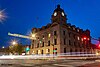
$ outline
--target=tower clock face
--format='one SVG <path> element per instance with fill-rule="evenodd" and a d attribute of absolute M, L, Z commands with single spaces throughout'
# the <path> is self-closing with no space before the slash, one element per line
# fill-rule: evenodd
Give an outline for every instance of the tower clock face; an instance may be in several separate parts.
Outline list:
<path fill-rule="evenodd" d="M 57 12 L 56 13 L 55 11 L 54 16 L 57 16 Z"/>
<path fill-rule="evenodd" d="M 62 16 L 64 16 L 64 13 L 62 11 Z"/>

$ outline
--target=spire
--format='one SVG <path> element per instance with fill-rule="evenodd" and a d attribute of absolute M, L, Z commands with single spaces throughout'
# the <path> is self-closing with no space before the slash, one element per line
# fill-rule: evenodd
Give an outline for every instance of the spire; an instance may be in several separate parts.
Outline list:
<path fill-rule="evenodd" d="M 60 8 L 60 5 L 58 3 L 57 8 Z"/>

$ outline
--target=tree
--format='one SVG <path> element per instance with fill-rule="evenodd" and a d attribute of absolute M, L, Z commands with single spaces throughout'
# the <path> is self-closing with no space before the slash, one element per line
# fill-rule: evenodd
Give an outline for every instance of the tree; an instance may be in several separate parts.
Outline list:
<path fill-rule="evenodd" d="M 17 45 L 13 45 L 9 46 L 9 52 L 15 54 L 15 53 L 20 54 L 24 51 L 24 47 L 20 44 L 15 44 Z"/>

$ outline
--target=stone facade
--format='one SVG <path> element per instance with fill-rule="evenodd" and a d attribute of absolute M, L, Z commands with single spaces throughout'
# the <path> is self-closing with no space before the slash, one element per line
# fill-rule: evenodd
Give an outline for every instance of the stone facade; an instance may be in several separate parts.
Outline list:
<path fill-rule="evenodd" d="M 57 54 L 66 53 L 70 53 L 70 54 L 74 52 L 79 52 L 92 53 L 91 40 L 90 36 L 90 32 L 87 28 L 87 30 L 79 29 L 81 28 L 74 26 L 76 25 L 72 25 L 69 23 L 67 23 L 67 16 L 64 11 L 64 10 L 60 8 L 60 5 L 57 5 L 57 7 L 54 11 L 51 17 L 51 23 L 46 25 L 46 26 L 41 27 L 43 28 L 34 28 L 32 29 L 32 33 L 35 34 L 36 39 L 34 40 L 32 40 L 31 48 L 30 53 L 33 54 Z"/>

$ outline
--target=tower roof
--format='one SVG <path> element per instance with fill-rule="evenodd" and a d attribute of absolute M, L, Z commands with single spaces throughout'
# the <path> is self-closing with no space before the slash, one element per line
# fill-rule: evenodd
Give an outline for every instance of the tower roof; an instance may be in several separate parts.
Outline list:
<path fill-rule="evenodd" d="M 54 12 L 59 12 L 57 11 L 64 12 L 64 10 L 60 8 L 60 5 L 58 4 L 56 10 L 55 8 Z"/>

